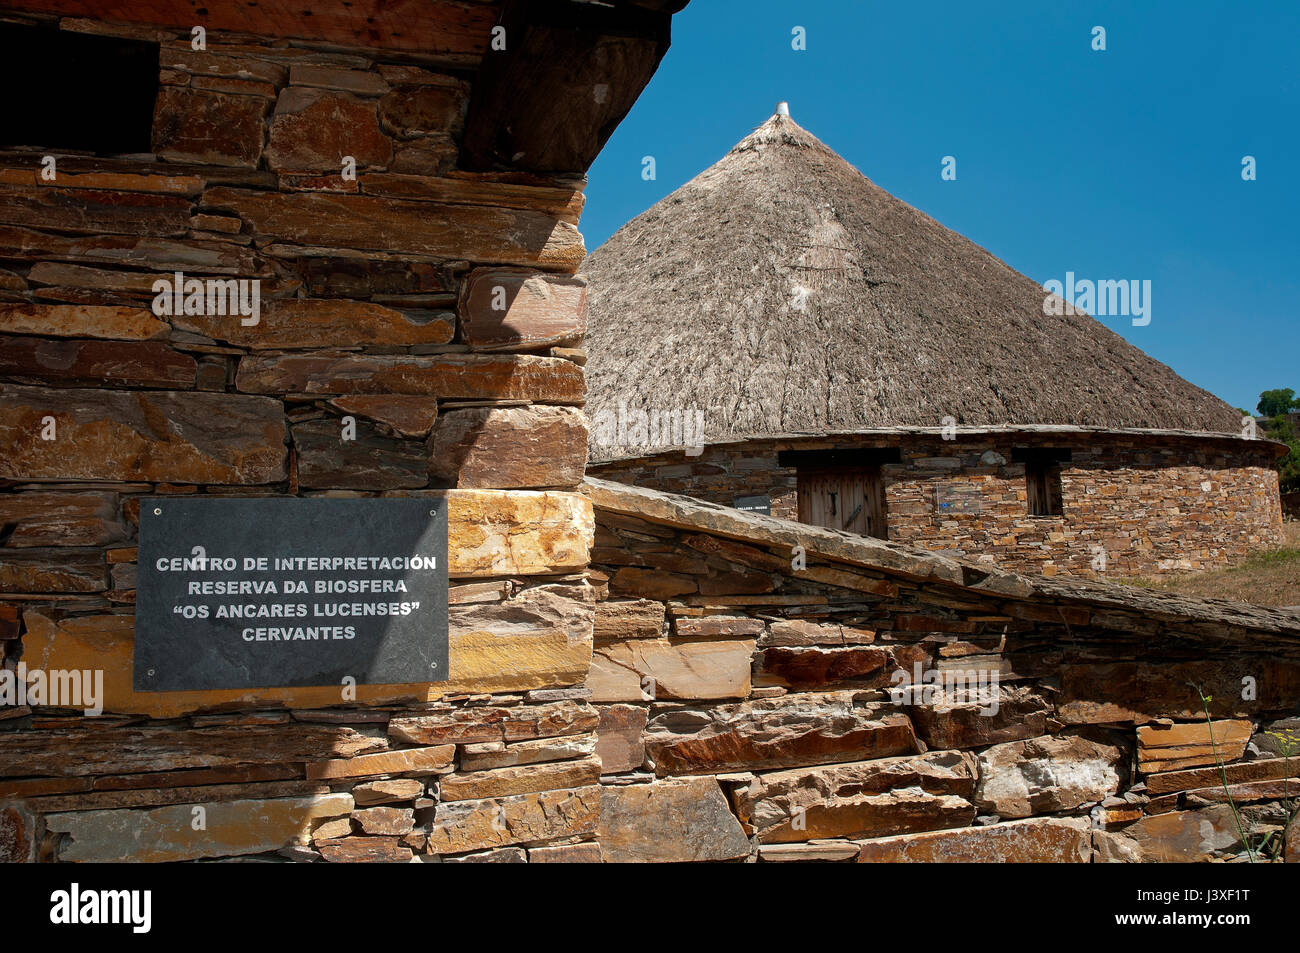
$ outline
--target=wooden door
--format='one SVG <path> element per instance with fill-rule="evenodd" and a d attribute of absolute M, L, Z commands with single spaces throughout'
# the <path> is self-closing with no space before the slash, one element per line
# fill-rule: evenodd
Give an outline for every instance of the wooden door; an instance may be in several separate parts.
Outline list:
<path fill-rule="evenodd" d="M 887 538 L 887 525 L 885 519 L 883 489 L 879 468 L 799 472 L 797 493 L 799 521 L 806 523 L 868 536 Z"/>
<path fill-rule="evenodd" d="M 841 528 L 842 519 L 841 492 L 840 481 L 834 474 L 818 473 L 806 473 L 801 471 L 798 475 L 797 493 L 798 513 L 799 521 L 807 524 L 837 529 Z"/>

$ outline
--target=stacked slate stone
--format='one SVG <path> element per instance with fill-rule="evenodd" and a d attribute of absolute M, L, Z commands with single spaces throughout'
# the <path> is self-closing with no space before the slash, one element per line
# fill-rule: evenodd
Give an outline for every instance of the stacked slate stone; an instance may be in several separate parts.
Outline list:
<path fill-rule="evenodd" d="M 597 710 L 604 781 L 599 840 L 605 860 L 743 860 L 1108 862 L 1300 859 L 1300 822 L 1293 819 L 1300 789 L 1300 613 L 1239 604 L 1183 599 L 1146 590 L 1025 577 L 872 539 L 748 513 L 683 497 L 589 478 L 586 489 L 598 508 L 593 564 L 608 578 L 610 597 L 596 609 L 595 651 L 587 684 Z"/>
<path fill-rule="evenodd" d="M 162 42 L 151 156 L 104 158 L 58 154 L 55 178 L 42 177 L 42 150 L 0 154 L 0 640 L 7 669 L 103 670 L 106 712 L 98 718 L 41 705 L 0 708 L 0 851 L 6 859 L 178 859 L 282 852 L 296 859 L 402 859 L 461 855 L 504 844 L 525 844 L 536 861 L 589 857 L 597 816 L 594 711 L 569 689 L 586 678 L 596 590 L 586 579 L 593 510 L 575 490 L 585 467 L 584 282 L 573 276 L 585 253 L 577 227 L 584 177 L 458 169 L 475 60 L 468 54 L 341 52 L 333 45 L 210 32 L 204 51 L 192 49 L 190 33 L 66 20 L 62 26 Z M 236 497 L 446 495 L 449 520 L 451 682 L 361 687 L 349 705 L 335 688 L 136 694 L 131 683 L 138 510 L 142 497 L 169 495 Z M 260 280 L 260 320 L 155 307 L 155 281 L 183 279 Z M 447 5 L 473 21 L 464 30 L 481 57 L 496 9 Z M 192 805 L 207 805 L 207 832 L 190 830 Z"/>
<path fill-rule="evenodd" d="M 581 180 L 513 171 L 466 173 L 456 161 L 474 82 L 470 60 L 209 33 L 206 51 L 192 50 L 188 33 L 68 20 L 65 29 L 104 29 L 162 43 L 152 155 L 109 159 L 59 155 L 55 179 L 44 179 L 39 151 L 0 154 L 0 637 L 7 671 L 103 672 L 102 716 L 38 702 L 0 707 L 0 860 L 196 860 L 516 862 L 753 859 L 1098 859 L 1238 857 L 1214 762 L 1223 759 L 1232 796 L 1255 837 L 1277 826 L 1288 761 L 1275 743 L 1298 712 L 1300 622 L 1291 614 L 1027 579 L 919 551 L 593 480 L 585 487 L 582 242 L 576 230 Z M 133 616 L 140 500 L 155 495 L 242 497 L 444 495 L 449 525 L 450 680 L 357 688 L 353 699 L 330 687 L 143 693 L 132 689 Z M 261 280 L 261 318 L 154 310 L 155 282 L 180 272 L 192 279 Z M 893 676 L 914 669 L 1000 675 L 999 713 L 983 716 L 976 701 L 891 702 Z M 488 32 L 491 4 L 447 4 Z M 1213 696 L 1208 727 L 1187 681 Z"/>
<path fill-rule="evenodd" d="M 779 459 L 784 451 L 895 449 L 900 461 L 880 466 L 888 539 L 960 556 L 979 557 L 1016 572 L 1118 579 L 1212 570 L 1241 563 L 1250 554 L 1280 545 L 1285 498 L 1278 504 L 1275 444 L 1200 434 L 1071 431 L 996 428 L 946 439 L 935 432 L 899 430 L 815 438 L 758 439 L 590 465 L 591 475 L 729 505 L 742 496 L 768 496 L 772 515 L 798 519 L 798 471 Z M 1025 463 L 1015 461 L 1016 448 L 1036 443 L 1048 446 L 1071 445 L 1071 461 L 1061 466 L 1063 512 L 1054 516 L 1033 515 L 1028 511 Z M 956 493 L 974 503 L 969 512 L 942 511 L 939 498 Z"/>

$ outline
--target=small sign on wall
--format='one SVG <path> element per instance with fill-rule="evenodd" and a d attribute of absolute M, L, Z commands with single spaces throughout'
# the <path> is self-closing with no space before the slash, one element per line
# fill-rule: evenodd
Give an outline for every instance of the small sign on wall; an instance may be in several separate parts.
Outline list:
<path fill-rule="evenodd" d="M 753 495 L 733 498 L 733 507 L 739 510 L 771 515 L 771 504 L 769 495 Z"/>
<path fill-rule="evenodd" d="M 938 515 L 975 515 L 981 513 L 981 490 L 978 484 L 967 482 L 949 482 L 935 485 L 935 510 Z"/>
<path fill-rule="evenodd" d="M 144 499 L 141 504 L 133 683 L 136 691 L 174 691 L 334 685 L 438 682 L 448 680 L 448 589 L 446 500 L 439 498 L 379 499 L 269 499 L 247 500 L 163 497 Z"/>

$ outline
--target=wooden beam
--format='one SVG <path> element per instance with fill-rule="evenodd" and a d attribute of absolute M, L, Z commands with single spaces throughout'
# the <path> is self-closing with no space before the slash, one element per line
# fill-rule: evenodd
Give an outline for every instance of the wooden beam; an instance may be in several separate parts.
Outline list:
<path fill-rule="evenodd" d="M 634 2 L 603 6 L 572 0 L 507 0 L 498 23 L 505 28 L 505 49 L 487 49 L 472 94 L 462 152 L 462 164 L 469 169 L 509 168 L 534 172 L 561 173 L 585 172 L 652 76 L 670 43 L 671 12 Z M 664 7 L 678 6 L 677 0 L 668 0 Z"/>
<path fill-rule="evenodd" d="M 322 41 L 340 45 L 421 53 L 472 67 L 484 51 L 498 12 L 494 4 L 461 0 L 212 0 L 1 0 L 0 5 L 8 9 L 118 23 L 189 29 L 200 24 L 208 30 Z"/>

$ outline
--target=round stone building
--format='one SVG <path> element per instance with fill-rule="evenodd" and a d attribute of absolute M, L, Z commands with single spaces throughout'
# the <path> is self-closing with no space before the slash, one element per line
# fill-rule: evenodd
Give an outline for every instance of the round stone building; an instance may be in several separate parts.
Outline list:
<path fill-rule="evenodd" d="M 714 165 L 617 231 L 582 268 L 589 282 L 588 383 L 590 474 L 837 529 L 982 558 L 1011 569 L 1057 574 L 1126 576 L 1216 568 L 1279 542 L 1281 527 L 1277 463 L 1285 447 L 1253 436 L 1236 409 L 1179 376 L 1085 313 L 1075 311 L 986 251 L 875 185 L 780 109 Z"/>

